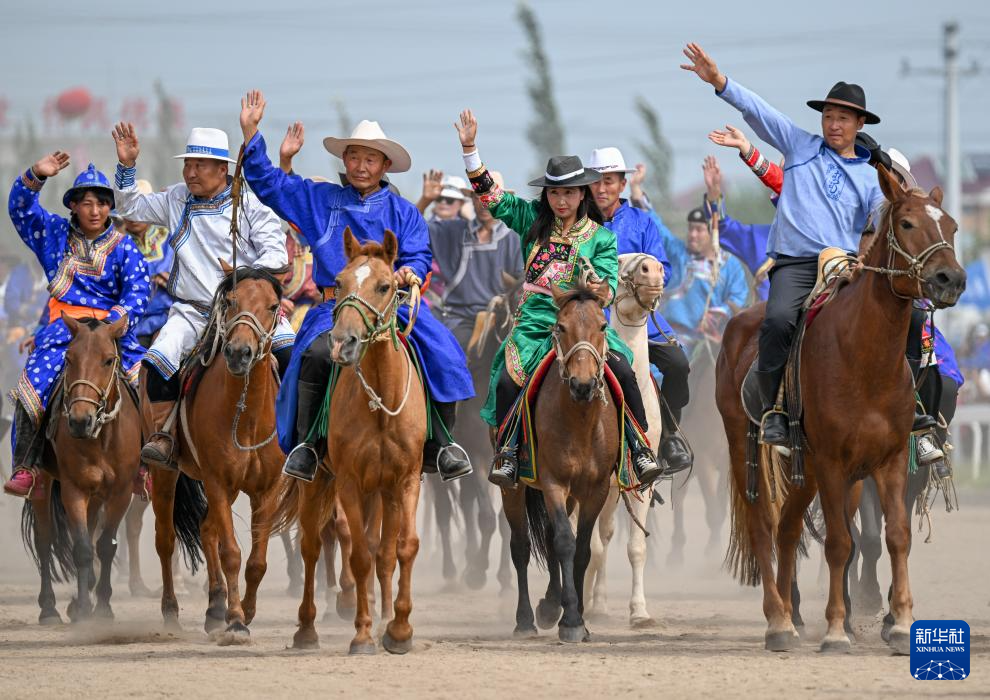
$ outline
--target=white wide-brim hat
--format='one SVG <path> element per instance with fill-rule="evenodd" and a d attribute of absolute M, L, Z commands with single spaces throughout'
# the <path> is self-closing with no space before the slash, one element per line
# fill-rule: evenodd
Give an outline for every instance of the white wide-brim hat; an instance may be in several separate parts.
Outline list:
<path fill-rule="evenodd" d="M 891 160 L 892 168 L 900 174 L 904 181 L 905 188 L 916 188 L 919 186 L 915 178 L 911 172 L 910 162 L 901 152 L 894 148 L 889 148 L 887 152 Z"/>
<path fill-rule="evenodd" d="M 469 191 L 467 182 L 459 176 L 448 175 L 443 177 L 442 184 L 442 190 L 439 196 L 453 199 L 462 200 L 466 200 L 465 191 Z"/>
<path fill-rule="evenodd" d="M 236 163 L 236 160 L 230 158 L 228 135 L 220 129 L 196 127 L 191 130 L 188 140 L 185 153 L 174 156 L 175 159 L 198 158 L 221 160 L 231 163 Z"/>
<path fill-rule="evenodd" d="M 586 167 L 596 170 L 601 173 L 615 172 L 625 174 L 635 172 L 635 168 L 627 168 L 623 157 L 619 149 L 615 147 L 605 147 L 598 149 L 594 149 L 591 154 L 589 161 Z"/>
<path fill-rule="evenodd" d="M 368 147 L 382 152 L 391 163 L 387 171 L 393 173 L 407 172 L 411 166 L 411 157 L 402 145 L 388 138 L 377 121 L 362 120 L 355 128 L 349 138 L 325 137 L 322 143 L 328 152 L 339 158 L 343 158 L 343 153 L 349 145 L 356 145 Z"/>

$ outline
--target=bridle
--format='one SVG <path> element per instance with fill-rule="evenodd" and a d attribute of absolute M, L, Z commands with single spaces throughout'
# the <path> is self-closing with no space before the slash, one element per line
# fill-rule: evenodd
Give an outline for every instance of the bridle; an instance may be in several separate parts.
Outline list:
<path fill-rule="evenodd" d="M 640 308 L 650 315 L 655 314 L 665 285 L 651 285 L 634 282 L 634 272 L 643 261 L 650 260 L 657 262 L 653 256 L 645 253 L 638 253 L 628 260 L 625 266 L 628 270 L 618 278 L 625 291 L 618 294 L 614 301 L 614 311 L 621 316 L 618 303 L 627 298 L 632 298 Z M 645 303 L 639 294 L 642 289 L 648 290 L 651 294 L 656 293 L 651 303 Z M 641 324 L 636 324 L 637 327 L 645 325 L 647 322 L 645 318 Z M 634 324 L 628 324 L 623 321 L 623 325 L 629 326 Z"/>
<path fill-rule="evenodd" d="M 115 354 L 108 382 L 106 386 L 102 388 L 87 379 L 78 379 L 70 383 L 62 392 L 62 413 L 65 418 L 69 417 L 71 408 L 77 403 L 82 402 L 96 406 L 95 429 L 90 438 L 94 439 L 98 438 L 104 425 L 114 420 L 120 412 L 123 396 L 119 382 L 120 354 Z M 97 395 L 96 399 L 86 396 L 69 397 L 78 385 L 88 387 L 95 391 Z M 117 390 L 117 398 L 112 409 L 107 412 L 108 399 L 115 386 Z"/>
<path fill-rule="evenodd" d="M 607 336 L 604 332 L 601 350 L 590 342 L 585 340 L 578 341 L 568 349 L 565 354 L 561 345 L 559 325 L 555 324 L 552 331 L 553 342 L 556 353 L 556 359 L 559 364 L 559 372 L 561 380 L 566 383 L 571 378 L 567 366 L 571 358 L 578 352 L 583 350 L 589 352 L 595 360 L 596 366 L 596 391 L 603 403 L 607 403 L 604 373 L 608 353 Z"/>

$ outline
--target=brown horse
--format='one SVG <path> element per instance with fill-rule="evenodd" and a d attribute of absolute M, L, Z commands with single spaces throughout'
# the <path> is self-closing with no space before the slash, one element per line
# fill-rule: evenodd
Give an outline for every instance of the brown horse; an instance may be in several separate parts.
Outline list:
<path fill-rule="evenodd" d="M 211 318 L 193 361 L 205 365 L 194 392 L 182 399 L 177 441 L 181 473 L 202 482 L 209 508 L 200 528 L 209 579 L 209 602 L 204 627 L 209 634 L 225 629 L 220 644 L 243 643 L 249 639 L 248 625 L 255 616 L 258 588 L 267 568 L 267 547 L 284 456 L 275 440 L 275 401 L 279 384 L 270 352 L 272 337 L 279 317 L 280 283 L 265 270 L 239 267 L 235 275 L 229 265 L 223 265 L 226 276 L 215 293 Z M 171 565 L 176 535 L 171 517 L 176 501 L 177 471 L 155 469 L 152 500 L 156 518 L 156 547 L 160 559 L 163 583 L 162 611 L 167 624 L 177 624 L 178 614 Z M 239 586 L 241 556 L 232 521 L 232 505 L 240 491 L 250 497 L 252 542 L 245 572 L 246 590 L 242 601 Z M 214 361 L 222 351 L 224 362 Z"/>
<path fill-rule="evenodd" d="M 503 508 L 511 530 L 510 549 L 517 576 L 518 590 L 515 636 L 535 636 L 534 614 L 529 597 L 527 569 L 531 551 L 531 538 L 539 559 L 545 561 L 551 578 L 546 595 L 537 606 L 536 621 L 546 630 L 559 622 L 558 635 L 562 642 L 587 641 L 590 636 L 584 622 L 584 579 L 591 555 L 590 543 L 596 521 L 608 495 L 610 478 L 620 452 L 617 409 L 601 379 L 607 357 L 605 305 L 609 290 L 604 284 L 596 294 L 581 283 L 573 290 L 552 289 L 558 312 L 554 331 L 560 368 L 560 382 L 548 377 L 540 389 L 535 408 L 535 432 L 537 436 L 538 483 L 521 488 L 502 490 Z M 568 517 L 577 509 L 576 538 Z"/>
<path fill-rule="evenodd" d="M 381 642 L 390 653 L 405 653 L 411 649 L 413 629 L 410 624 L 412 568 L 419 546 L 416 521 L 427 420 L 423 387 L 405 350 L 397 343 L 396 314 L 401 298 L 392 272 L 399 246 L 395 234 L 386 230 L 383 243 L 358 244 L 348 227 L 344 234 L 344 249 L 349 262 L 337 276 L 334 329 L 330 332 L 331 357 L 340 368 L 327 418 L 328 453 L 334 477 L 322 468 L 311 485 L 293 479 L 281 497 L 277 520 L 280 526 L 299 518 L 305 571 L 304 590 L 293 646 L 300 649 L 319 647 L 315 626 L 315 570 L 321 550 L 320 531 L 330 519 L 336 502 L 343 509 L 351 537 L 350 563 L 358 593 L 369 590 L 372 564 L 365 518 L 379 496 L 382 503 L 381 542 L 374 557 L 381 594 L 381 617 L 389 621 Z M 368 595 L 356 595 L 355 636 L 350 644 L 350 654 L 373 654 L 377 650 L 371 632 L 372 619 Z M 392 580 L 397 560 L 400 568 L 398 591 L 393 604 Z"/>
<path fill-rule="evenodd" d="M 891 622 L 884 624 L 883 637 L 896 651 L 907 654 L 913 605 L 908 579 L 907 556 L 911 535 L 904 500 L 909 434 L 912 426 L 913 382 L 904 355 L 913 299 L 927 297 L 938 307 L 953 306 L 965 287 L 965 275 L 955 258 L 952 246 L 957 224 L 941 209 L 942 190 L 905 192 L 885 168 L 879 168 L 879 183 L 888 201 L 880 215 L 874 238 L 846 287 L 839 290 L 807 330 L 799 368 L 806 445 L 803 450 L 807 478 L 786 484 L 776 452 L 761 449 L 759 492 L 754 502 L 747 499 L 747 431 L 751 428 L 740 399 L 740 386 L 754 358 L 763 305 L 749 309 L 729 321 L 717 367 L 716 396 L 729 444 L 732 467 L 733 518 L 732 539 L 727 561 L 745 584 L 763 583 L 763 609 L 768 622 L 766 649 L 788 650 L 798 639 L 792 621 L 791 587 L 803 516 L 817 489 L 820 495 L 826 529 L 826 554 L 830 575 L 826 633 L 822 651 L 847 651 L 851 645 L 843 626 L 846 615 L 843 584 L 851 547 L 848 513 L 854 512 L 859 480 L 873 474 L 886 522 L 886 538 L 892 566 Z M 775 581 L 773 558 L 778 562 Z"/>
<path fill-rule="evenodd" d="M 35 505 L 29 500 L 25 505 L 22 531 L 41 573 L 40 623 L 57 625 L 61 620 L 55 606 L 52 578 L 61 580 L 74 573 L 77 580 L 77 593 L 67 610 L 72 622 L 95 616 L 113 619 L 110 603 L 112 563 L 117 549 L 117 529 L 130 503 L 132 483 L 139 470 L 141 419 L 136 401 L 126 386 L 117 341 L 127 330 L 128 319 L 124 316 L 110 325 L 95 319 L 75 319 L 62 313 L 62 319 L 73 336 L 66 352 L 61 388 L 53 392 L 49 415 L 48 437 L 43 460 L 46 500 Z M 95 545 L 100 562 L 99 582 L 95 581 L 93 537 L 102 514 L 102 531 Z M 95 583 L 96 600 L 95 611 L 89 594 Z"/>

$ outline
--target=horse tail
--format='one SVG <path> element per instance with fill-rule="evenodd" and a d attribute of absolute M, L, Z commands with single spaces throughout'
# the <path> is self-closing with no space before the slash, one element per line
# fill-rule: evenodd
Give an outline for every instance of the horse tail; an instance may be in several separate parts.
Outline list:
<path fill-rule="evenodd" d="M 803 516 L 806 530 L 817 543 L 824 545 L 825 539 L 824 515 L 821 506 L 820 499 L 816 497 Z"/>
<path fill-rule="evenodd" d="M 307 484 L 298 479 L 282 477 L 279 494 L 275 500 L 274 512 L 270 520 L 272 533 L 285 532 L 299 521 L 304 504 L 311 499 L 319 499 L 320 507 L 319 522 L 321 527 L 330 521 L 336 500 L 332 493 L 334 481 L 325 470 L 319 468 L 314 482 Z"/>
<path fill-rule="evenodd" d="M 48 546 L 51 562 L 51 575 L 54 582 L 61 583 L 68 582 L 76 575 L 71 538 L 69 534 L 68 520 L 61 498 L 59 480 L 50 480 L 50 496 L 46 505 L 49 509 L 49 541 Z M 21 535 L 26 550 L 40 572 L 41 568 L 41 552 L 38 548 L 37 529 L 39 525 L 34 503 L 31 499 L 26 499 L 22 510 L 21 521 Z"/>
<path fill-rule="evenodd" d="M 545 569 L 551 556 L 553 535 L 551 522 L 542 493 L 538 490 L 526 487 L 525 491 L 526 511 L 530 540 L 532 544 L 532 549 L 538 563 Z"/>
<path fill-rule="evenodd" d="M 201 535 L 201 526 L 207 514 L 208 504 L 202 483 L 180 472 L 176 485 L 173 509 L 173 523 L 180 548 L 187 567 L 195 575 L 200 565 L 204 563 Z"/>

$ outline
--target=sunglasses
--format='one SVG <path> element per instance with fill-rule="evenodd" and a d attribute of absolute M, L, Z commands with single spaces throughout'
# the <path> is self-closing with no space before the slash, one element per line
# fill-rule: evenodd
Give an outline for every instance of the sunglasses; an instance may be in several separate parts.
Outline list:
<path fill-rule="evenodd" d="M 449 205 L 453 205 L 462 203 L 462 200 L 457 199 L 449 197 L 439 197 L 436 201 L 442 204 Z"/>

